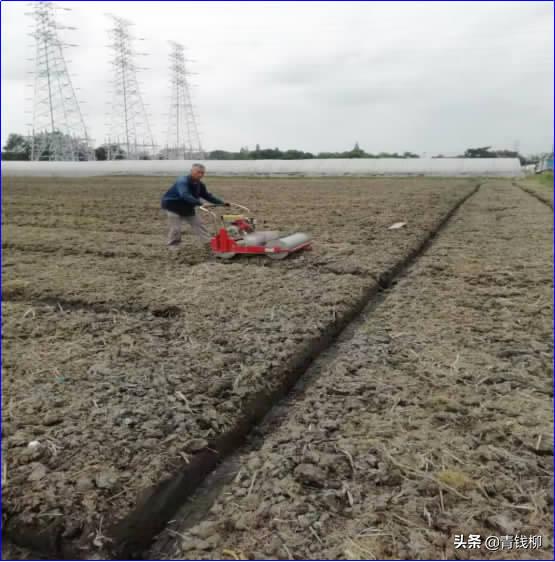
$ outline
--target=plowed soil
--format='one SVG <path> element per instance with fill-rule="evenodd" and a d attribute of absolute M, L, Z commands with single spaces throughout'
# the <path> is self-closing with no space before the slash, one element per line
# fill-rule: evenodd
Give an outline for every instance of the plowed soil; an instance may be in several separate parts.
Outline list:
<path fill-rule="evenodd" d="M 235 427 L 253 397 L 274 392 L 323 339 L 385 283 L 400 264 L 416 251 L 452 210 L 477 187 L 477 180 L 400 179 L 270 180 L 215 179 L 207 182 L 214 193 L 250 206 L 268 228 L 311 233 L 314 249 L 276 263 L 256 256 L 221 262 L 207 254 L 187 231 L 179 253 L 164 248 L 165 224 L 157 205 L 168 179 L 148 178 L 99 178 L 80 180 L 5 178 L 3 196 L 3 519 L 8 528 L 56 529 L 56 536 L 79 545 L 87 555 L 108 548 L 104 531 L 131 511 L 157 483 L 183 469 L 205 448 Z M 255 459 L 226 493 L 243 499 L 216 503 L 206 524 L 213 530 L 199 547 L 196 530 L 183 530 L 184 542 L 164 543 L 163 556 L 226 557 L 225 549 L 253 556 L 365 556 L 358 546 L 386 557 L 416 556 L 405 542 L 361 543 L 358 524 L 395 535 L 395 514 L 422 529 L 420 557 L 451 555 L 448 542 L 455 527 L 490 531 L 488 516 L 546 535 L 552 501 L 547 492 L 552 451 L 551 398 L 551 216 L 548 208 L 509 182 L 491 182 L 467 201 L 430 251 L 399 284 L 354 336 L 335 351 L 277 428 L 270 421 L 263 447 L 246 456 Z M 265 544 L 285 512 L 308 517 L 310 525 L 279 528 L 279 546 Z M 386 516 L 365 523 L 379 495 Z M 242 529 L 233 523 L 238 509 L 246 518 L 267 507 Z M 531 494 L 527 504 L 509 481 L 518 475 L 518 487 Z M 490 487 L 504 481 L 512 497 Z M 408 223 L 398 231 L 387 228 L 399 220 Z M 300 514 L 297 503 L 318 507 Z M 320 470 L 314 483 L 311 465 Z"/>
<path fill-rule="evenodd" d="M 224 486 L 204 519 L 194 526 L 179 517 L 172 532 L 163 539 L 151 556 L 176 559 L 248 558 L 253 559 L 552 559 L 553 547 L 552 278 L 552 215 L 542 204 L 509 183 L 487 183 L 461 209 L 404 278 L 307 372 L 308 383 L 288 400 L 287 407 L 266 422 L 256 443 L 235 459 L 234 481 Z M 484 544 L 486 537 L 542 536 L 542 548 L 488 550 Z M 477 549 L 454 548 L 455 535 L 480 535 L 482 543 Z"/>

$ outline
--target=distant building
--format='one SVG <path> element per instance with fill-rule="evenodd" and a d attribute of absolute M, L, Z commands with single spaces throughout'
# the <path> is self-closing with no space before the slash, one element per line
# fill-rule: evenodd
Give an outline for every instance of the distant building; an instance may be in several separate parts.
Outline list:
<path fill-rule="evenodd" d="M 553 153 L 550 154 L 546 155 L 545 155 L 541 158 L 536 166 L 536 173 L 539 173 L 547 171 L 553 171 Z"/>

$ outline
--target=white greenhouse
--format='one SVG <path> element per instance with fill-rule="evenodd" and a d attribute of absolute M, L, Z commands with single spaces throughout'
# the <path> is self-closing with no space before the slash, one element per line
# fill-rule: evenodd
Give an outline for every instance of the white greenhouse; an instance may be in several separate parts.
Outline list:
<path fill-rule="evenodd" d="M 409 176 L 413 175 L 434 176 L 494 176 L 511 177 L 523 175 L 519 160 L 515 158 L 470 159 L 466 158 L 416 158 L 414 159 L 320 159 L 298 160 L 232 160 L 228 161 L 216 160 L 203 161 L 207 168 L 207 174 L 214 176 L 381 176 Z M 175 176 L 187 173 L 194 161 L 174 160 L 119 160 L 114 161 L 60 162 L 27 162 L 7 161 L 2 163 L 2 174 L 6 176 L 83 177 L 90 176 L 131 175 L 149 176 Z"/>

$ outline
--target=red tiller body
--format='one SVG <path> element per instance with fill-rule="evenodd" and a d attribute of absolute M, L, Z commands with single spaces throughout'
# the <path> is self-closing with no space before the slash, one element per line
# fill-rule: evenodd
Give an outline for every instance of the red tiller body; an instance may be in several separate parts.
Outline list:
<path fill-rule="evenodd" d="M 278 239 L 279 231 L 263 231 L 259 233 L 263 236 L 256 236 L 255 219 L 249 218 L 251 212 L 247 207 L 234 203 L 229 202 L 224 204 L 212 205 L 204 205 L 199 208 L 210 217 L 214 226 L 214 234 L 209 243 L 213 254 L 223 259 L 230 259 L 236 254 L 259 255 L 265 255 L 273 259 L 284 259 L 289 255 L 303 249 L 311 249 L 311 239 L 307 234 L 298 232 Z M 238 208 L 244 214 L 236 216 L 222 215 L 218 216 L 212 209 L 221 206 Z"/>

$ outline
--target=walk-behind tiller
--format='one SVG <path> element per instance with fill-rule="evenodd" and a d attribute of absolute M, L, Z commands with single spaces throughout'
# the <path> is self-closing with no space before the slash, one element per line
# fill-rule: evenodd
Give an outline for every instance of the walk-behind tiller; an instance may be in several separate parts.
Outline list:
<path fill-rule="evenodd" d="M 210 243 L 214 255 L 223 259 L 230 259 L 237 254 L 266 255 L 273 259 L 282 259 L 295 252 L 305 249 L 310 249 L 311 239 L 306 233 L 296 233 L 280 238 L 280 231 L 256 231 L 256 220 L 250 217 L 251 211 L 246 207 L 233 203 L 229 203 L 226 205 L 235 208 L 243 212 L 236 214 L 225 214 L 219 215 L 212 210 L 223 205 L 203 205 L 200 209 L 209 215 L 212 221 L 215 233 Z"/>

